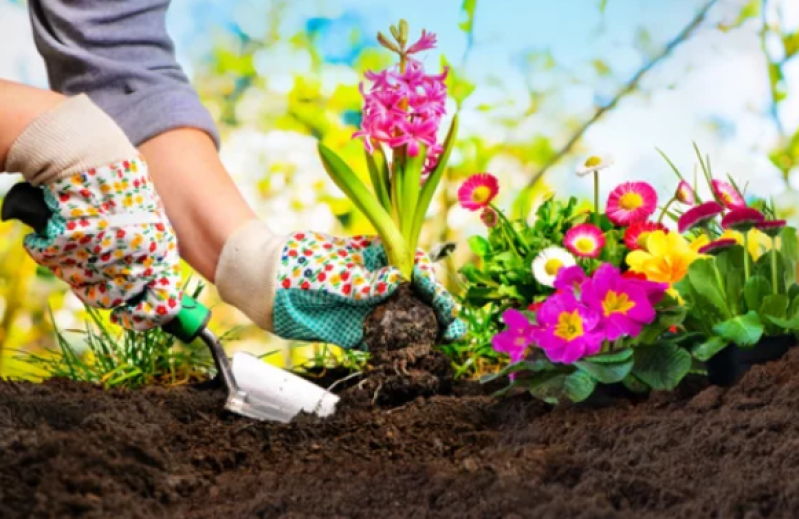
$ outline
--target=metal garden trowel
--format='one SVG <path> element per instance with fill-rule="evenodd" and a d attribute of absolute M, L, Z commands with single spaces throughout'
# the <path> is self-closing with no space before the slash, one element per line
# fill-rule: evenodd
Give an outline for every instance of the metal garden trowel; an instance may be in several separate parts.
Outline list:
<path fill-rule="evenodd" d="M 214 360 L 219 376 L 227 389 L 226 409 L 234 413 L 254 419 L 287 423 L 302 411 L 325 417 L 333 414 L 339 398 L 328 391 L 284 370 L 274 367 L 247 353 L 241 352 L 234 353 L 232 366 L 218 338 L 207 327 L 212 312 L 198 302 L 184 294 L 180 314 L 161 328 L 187 345 L 199 337 L 209 349 Z M 12 187 L 4 198 L 0 218 L 4 221 L 17 219 L 33 228 L 38 233 L 43 233 L 51 215 L 41 189 L 26 183 L 21 183 Z"/>

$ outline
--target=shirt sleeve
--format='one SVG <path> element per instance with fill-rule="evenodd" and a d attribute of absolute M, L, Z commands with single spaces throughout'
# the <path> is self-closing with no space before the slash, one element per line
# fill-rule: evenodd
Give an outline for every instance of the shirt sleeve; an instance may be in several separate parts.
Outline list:
<path fill-rule="evenodd" d="M 210 114 L 203 105 L 175 57 L 174 45 L 166 30 L 166 13 L 171 0 L 28 0 L 36 45 L 45 62 L 51 88 L 66 95 L 86 94 L 118 123 L 136 146 L 164 132 L 181 127 L 195 128 L 206 132 L 219 147 L 218 130 Z"/>

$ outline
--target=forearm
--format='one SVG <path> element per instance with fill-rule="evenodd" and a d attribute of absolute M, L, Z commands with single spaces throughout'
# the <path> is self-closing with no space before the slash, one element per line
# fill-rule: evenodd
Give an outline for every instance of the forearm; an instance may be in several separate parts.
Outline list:
<path fill-rule="evenodd" d="M 48 91 L 0 79 L 0 171 L 4 171 L 8 152 L 16 140 L 30 124 L 40 116 L 54 107 L 64 100 L 64 96 Z"/>
<path fill-rule="evenodd" d="M 163 201 L 169 218 L 178 236 L 181 255 L 198 273 L 213 283 L 221 251 L 230 236 L 249 221 L 256 219 L 256 215 L 249 207 L 222 164 L 212 141 L 205 133 L 192 129 L 177 129 L 161 134 L 138 147 L 149 164 L 150 173 L 157 190 Z"/>

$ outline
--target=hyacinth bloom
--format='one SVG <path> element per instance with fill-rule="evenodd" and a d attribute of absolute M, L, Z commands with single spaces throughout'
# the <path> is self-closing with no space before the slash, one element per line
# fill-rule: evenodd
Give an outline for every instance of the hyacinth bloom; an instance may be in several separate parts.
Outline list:
<path fill-rule="evenodd" d="M 485 226 L 489 228 L 492 228 L 496 226 L 498 222 L 498 217 L 497 213 L 493 208 L 489 207 L 485 207 L 482 211 L 480 217 Z"/>
<path fill-rule="evenodd" d="M 626 258 L 627 265 L 635 272 L 644 274 L 648 280 L 669 285 L 678 282 L 684 278 L 692 262 L 698 258 L 700 254 L 691 248 L 683 236 L 678 233 L 665 233 L 661 231 L 655 231 L 648 236 L 645 250 L 636 250 L 629 253 Z"/>
<path fill-rule="evenodd" d="M 470 211 L 477 211 L 482 210 L 488 207 L 499 192 L 499 183 L 497 178 L 489 173 L 480 173 L 471 176 L 462 184 L 458 191 L 458 198 L 461 206 Z"/>
<path fill-rule="evenodd" d="M 537 317 L 540 327 L 536 334 L 536 341 L 538 346 L 543 349 L 549 359 L 554 362 L 570 364 L 584 357 L 599 353 L 604 339 L 604 334 L 601 328 L 601 320 L 599 314 L 578 302 L 572 293 L 558 293 L 547 299 L 537 313 Z"/>
<path fill-rule="evenodd" d="M 507 327 L 506 330 L 495 335 L 492 339 L 492 345 L 495 351 L 508 354 L 514 363 L 522 360 L 525 356 L 527 349 L 533 342 L 537 327 L 533 325 L 525 314 L 515 309 L 508 309 L 503 313 L 502 318 Z"/>
<path fill-rule="evenodd" d="M 585 223 L 573 227 L 566 233 L 564 241 L 566 248 L 578 257 L 587 258 L 597 258 L 605 244 L 605 237 L 602 232 L 596 225 Z"/>
<path fill-rule="evenodd" d="M 655 211 L 657 207 L 657 193 L 647 182 L 626 182 L 616 187 L 611 193 L 608 200 L 606 213 L 611 222 L 618 226 L 625 227 L 640 221 L 647 220 Z"/>
<path fill-rule="evenodd" d="M 573 266 L 577 263 L 574 258 L 568 251 L 556 246 L 551 246 L 540 252 L 537 257 L 533 260 L 532 267 L 533 274 L 538 283 L 545 286 L 553 287 L 556 279 L 561 269 Z"/>
<path fill-rule="evenodd" d="M 602 317 L 602 324 L 607 339 L 612 341 L 624 336 L 637 337 L 644 326 L 654 321 L 656 313 L 646 292 L 633 281 L 624 279 L 618 270 L 613 265 L 605 263 L 597 269 L 591 279 L 582 286 L 581 297 L 583 303 Z"/>
<path fill-rule="evenodd" d="M 678 185 L 675 195 L 675 199 L 681 203 L 690 206 L 694 206 L 696 202 L 696 196 L 693 187 L 687 182 L 683 180 Z"/>
<path fill-rule="evenodd" d="M 554 284 L 554 288 L 559 291 L 575 293 L 580 290 L 581 286 L 589 279 L 582 267 L 576 265 L 562 268 L 557 274 Z"/>
<path fill-rule="evenodd" d="M 741 207 L 732 210 L 724 216 L 721 222 L 722 229 L 730 229 L 742 232 L 746 232 L 756 227 L 765 220 L 764 215 L 759 211 L 753 208 Z"/>
<path fill-rule="evenodd" d="M 711 220 L 720 215 L 724 212 L 724 208 L 721 204 L 711 201 L 699 205 L 690 209 L 680 216 L 678 223 L 678 231 L 682 234 L 694 228 L 704 225 Z"/>
<path fill-rule="evenodd" d="M 624 242 L 628 249 L 632 250 L 636 250 L 644 248 L 649 235 L 653 232 L 659 230 L 668 233 L 668 229 L 661 223 L 646 221 L 642 221 L 633 224 L 625 230 L 624 238 Z"/>
<path fill-rule="evenodd" d="M 725 250 L 738 244 L 738 242 L 733 238 L 722 238 L 710 242 L 704 245 L 698 249 L 698 253 L 705 255 L 715 255 Z"/>
<path fill-rule="evenodd" d="M 743 197 L 731 183 L 721 180 L 715 179 L 711 179 L 711 187 L 715 198 L 723 204 L 726 208 L 731 210 L 746 207 L 746 203 Z"/>
<path fill-rule="evenodd" d="M 760 231 L 773 238 L 777 237 L 787 225 L 787 220 L 770 220 L 768 221 L 764 221 L 757 224 L 756 228 Z"/>

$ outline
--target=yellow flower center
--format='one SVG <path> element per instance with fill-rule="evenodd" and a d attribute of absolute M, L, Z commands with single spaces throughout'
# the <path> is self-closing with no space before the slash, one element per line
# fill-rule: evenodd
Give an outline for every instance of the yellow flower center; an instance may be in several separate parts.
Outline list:
<path fill-rule="evenodd" d="M 621 198 L 619 204 L 622 209 L 629 211 L 635 210 L 639 208 L 643 205 L 643 199 L 640 194 L 633 192 L 626 192 Z"/>
<path fill-rule="evenodd" d="M 562 312 L 559 317 L 558 322 L 555 328 L 555 335 L 567 341 L 571 341 L 580 337 L 584 334 L 582 320 L 577 309 L 573 312 Z"/>
<path fill-rule="evenodd" d="M 626 293 L 622 293 L 620 294 L 612 290 L 607 292 L 602 304 L 605 317 L 608 317 L 615 313 L 619 313 L 626 315 L 631 309 L 635 307 L 635 302 L 631 301 Z"/>
<path fill-rule="evenodd" d="M 575 247 L 580 253 L 585 254 L 589 254 L 593 252 L 595 248 L 595 244 L 594 240 L 588 237 L 579 237 L 575 243 Z"/>
<path fill-rule="evenodd" d="M 472 193 L 472 202 L 479 204 L 483 204 L 489 201 L 491 197 L 491 189 L 486 186 L 478 186 Z"/>
<path fill-rule="evenodd" d="M 518 337 L 514 339 L 514 345 L 520 348 L 523 348 L 527 346 L 527 342 L 525 338 L 523 337 Z"/>
<path fill-rule="evenodd" d="M 563 266 L 563 262 L 559 259 L 555 258 L 552 258 L 547 260 L 544 266 L 545 273 L 550 276 L 555 276 L 558 272 Z"/>
<path fill-rule="evenodd" d="M 598 166 L 602 163 L 602 159 L 600 157 L 596 156 L 591 156 L 586 160 L 584 165 L 587 167 L 594 167 Z"/>

